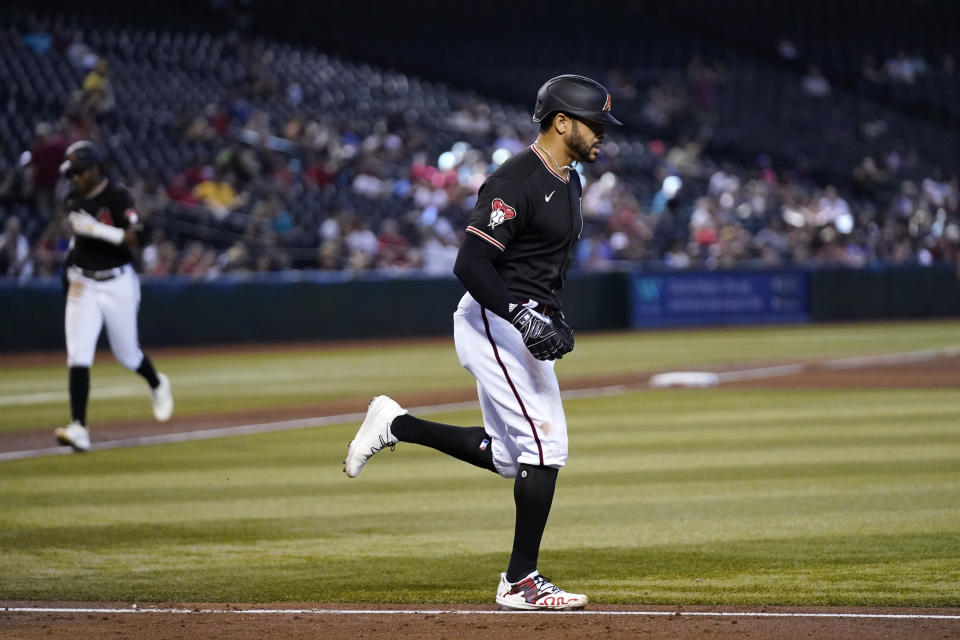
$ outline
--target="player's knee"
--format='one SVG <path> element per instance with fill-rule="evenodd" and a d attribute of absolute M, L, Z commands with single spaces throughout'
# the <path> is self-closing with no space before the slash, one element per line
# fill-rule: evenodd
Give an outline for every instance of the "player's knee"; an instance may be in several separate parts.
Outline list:
<path fill-rule="evenodd" d="M 545 454 L 543 465 L 549 467 L 559 469 L 565 466 L 568 457 L 566 447 L 561 450 L 555 450 Z"/>
<path fill-rule="evenodd" d="M 493 460 L 497 474 L 506 479 L 511 479 L 516 478 L 519 471 L 519 464 L 504 463 L 496 460 Z"/>
<path fill-rule="evenodd" d="M 93 357 L 85 357 L 68 353 L 67 362 L 67 366 L 70 368 L 79 367 L 88 368 L 92 367 L 93 361 Z"/>
<path fill-rule="evenodd" d="M 120 364 L 128 370 L 135 371 L 139 368 L 143 360 L 143 356 L 142 352 L 138 351 L 136 352 L 123 354 L 114 352 L 115 357 Z"/>

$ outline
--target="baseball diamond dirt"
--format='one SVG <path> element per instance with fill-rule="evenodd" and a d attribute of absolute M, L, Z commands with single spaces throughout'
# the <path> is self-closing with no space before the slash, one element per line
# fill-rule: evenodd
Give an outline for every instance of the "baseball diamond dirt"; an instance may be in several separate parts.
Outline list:
<path fill-rule="evenodd" d="M 960 608 L 917 609 L 909 608 L 730 607 L 639 605 L 592 605 L 584 612 L 556 613 L 502 613 L 492 605 L 357 605 L 346 603 L 137 603 L 15 602 L 0 602 L 0 638 L 15 640 L 63 638 L 171 639 L 250 638 L 456 638 L 460 639 L 525 638 L 536 632 L 558 640 L 577 638 L 668 638 L 682 640 L 697 638 L 780 638 L 901 640 L 960 638 Z M 790 375 L 742 380 L 721 385 L 739 388 L 960 388 L 960 355 L 949 354 L 927 360 L 833 369 L 821 363 L 804 363 Z M 98 441 L 362 411 L 365 399 L 346 399 L 333 403 L 175 419 L 163 425 L 152 421 L 97 425 Z M 564 380 L 564 391 L 620 385 L 646 389 L 652 371 L 625 376 Z M 11 432 L 0 434 L 0 453 L 50 447 L 49 432 Z M 452 392 L 408 394 L 397 398 L 409 407 L 472 400 L 472 389 Z M 26 356 L 36 363 L 40 356 Z"/>
<path fill-rule="evenodd" d="M 545 613 L 499 612 L 491 606 L 363 607 L 339 604 L 302 609 L 289 605 L 194 604 L 152 605 L 136 608 L 106 603 L 5 603 L 6 610 L 0 608 L 0 634 L 12 640 L 63 638 L 107 638 L 151 640 L 229 638 L 233 640 L 260 638 L 300 638 L 307 639 L 360 638 L 378 640 L 387 638 L 488 640 L 491 636 L 507 640 L 529 638 L 532 632 L 561 640 L 595 638 L 623 640 L 647 637 L 680 640 L 711 638 L 809 638 L 815 640 L 903 640 L 956 638 L 960 632 L 960 609 L 868 609 L 764 608 L 760 609 L 650 606 L 594 606 L 584 613 Z"/>

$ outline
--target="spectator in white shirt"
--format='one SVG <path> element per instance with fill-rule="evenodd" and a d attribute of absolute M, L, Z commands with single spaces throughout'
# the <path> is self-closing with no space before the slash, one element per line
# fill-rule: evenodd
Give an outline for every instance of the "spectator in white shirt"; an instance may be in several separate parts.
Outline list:
<path fill-rule="evenodd" d="M 8 218 L 6 222 L 4 232 L 0 237 L 0 276 L 15 277 L 30 277 L 33 272 L 33 264 L 31 259 L 29 243 L 24 235 L 20 232 L 21 226 L 19 218 L 15 215 Z"/>

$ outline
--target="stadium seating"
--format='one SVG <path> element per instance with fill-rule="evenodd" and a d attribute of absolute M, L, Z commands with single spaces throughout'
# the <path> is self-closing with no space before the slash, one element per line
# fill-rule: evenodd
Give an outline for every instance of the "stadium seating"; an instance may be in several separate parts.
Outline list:
<path fill-rule="evenodd" d="M 441 153 L 464 141 L 488 159 L 498 143 L 518 145 L 534 136 L 528 105 L 481 96 L 472 91 L 265 38 L 240 37 L 235 34 L 124 26 L 91 17 L 70 17 L 25 13 L 0 26 L 0 138 L 8 172 L 31 144 L 37 123 L 58 120 L 74 106 L 89 68 L 69 53 L 74 38 L 108 63 L 115 105 L 97 118 L 100 142 L 108 149 L 114 171 L 130 184 L 152 174 L 166 185 L 194 161 L 252 149 L 274 167 L 296 160 L 298 166 L 284 189 L 268 183 L 272 175 L 252 174 L 237 185 L 251 195 L 246 204 L 220 217 L 197 205 L 161 200 L 152 208 L 151 222 L 180 247 L 196 238 L 221 251 L 248 235 L 256 203 L 277 196 L 293 217 L 281 240 L 298 267 L 314 266 L 322 222 L 342 211 L 352 211 L 376 230 L 385 218 L 404 220 L 407 234 L 418 234 L 408 214 L 423 209 L 410 188 L 396 188 L 388 195 L 366 193 L 350 187 L 353 179 L 367 171 L 397 187 L 408 180 L 413 165 L 423 159 L 435 166 Z M 628 89 L 615 97 L 615 110 L 629 127 L 608 134 L 612 153 L 584 173 L 589 183 L 611 170 L 642 218 L 657 197 L 665 174 L 682 174 L 686 185 L 673 201 L 685 221 L 721 164 L 733 166 L 744 182 L 755 177 L 762 163 L 771 163 L 810 193 L 832 182 L 851 200 L 852 171 L 865 155 L 882 157 L 903 140 L 924 151 L 924 161 L 906 168 L 900 177 L 919 181 L 958 147 L 957 131 L 936 118 L 915 117 L 909 106 L 921 100 L 949 111 L 957 105 L 955 81 L 933 74 L 914 85 L 888 85 L 880 92 L 848 91 L 852 69 L 831 46 L 796 33 L 806 63 L 820 63 L 839 88 L 827 101 L 803 92 L 800 64 L 773 56 L 781 24 L 751 1 L 720 21 L 715 4 L 693 2 L 665 10 L 655 22 L 616 26 L 608 46 L 591 51 L 538 46 L 518 59 L 516 50 L 476 49 L 437 57 L 437 43 L 410 42 L 404 53 L 409 65 L 430 65 L 439 77 L 467 66 L 476 70 L 476 85 L 492 95 L 516 96 L 517 87 L 537 86 L 560 53 L 574 60 L 574 69 L 605 80 L 618 71 Z M 301 140 L 284 139 L 282 127 L 296 115 L 320 124 L 355 155 L 339 161 L 335 184 L 317 187 L 304 179 L 303 169 L 315 150 Z M 696 113 L 690 75 L 694 56 L 717 69 L 718 77 L 707 113 Z M 0 219 L 17 214 L 33 242 L 51 216 L 10 197 L 0 203 Z M 187 137 L 187 124 L 219 108 L 229 111 L 232 123 L 226 135 Z M 658 125 L 650 116 L 651 94 L 666 87 L 680 87 L 682 99 L 676 113 Z M 365 139 L 388 130 L 402 139 L 395 153 L 368 152 L 360 147 Z M 38 54 L 24 39 L 31 32 L 55 34 L 51 50 Z M 448 202 L 437 213 L 459 226 L 467 213 L 462 202 Z M 693 139 L 701 145 L 686 166 L 677 166 L 669 151 L 681 149 Z M 764 212 L 738 223 L 755 233 L 766 224 L 775 204 L 772 199 Z M 588 231 L 607 233 L 605 216 L 588 219 Z M 678 37 L 689 24 L 716 24 L 690 37 Z M 864 40 L 850 45 L 854 58 L 878 41 Z M 891 199 L 900 186 L 892 183 L 871 197 Z M 770 50 L 763 56 L 743 43 L 758 32 L 763 37 L 752 46 Z M 883 127 L 882 136 L 863 133 L 871 122 Z M 877 209 L 882 204 L 855 202 L 856 208 Z M 300 98 L 290 98 L 288 88 L 296 82 Z M 510 66 L 509 81 L 497 70 Z"/>

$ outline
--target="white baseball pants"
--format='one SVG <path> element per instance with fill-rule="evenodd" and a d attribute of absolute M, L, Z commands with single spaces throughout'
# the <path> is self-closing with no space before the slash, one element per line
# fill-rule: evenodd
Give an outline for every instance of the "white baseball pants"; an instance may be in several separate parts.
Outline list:
<path fill-rule="evenodd" d="M 567 427 L 554 368 L 555 361 L 541 361 L 533 357 L 523 343 L 521 335 L 508 321 L 485 309 L 468 293 L 463 296 L 454 315 L 454 338 L 460 364 L 476 378 L 485 431 L 491 437 L 493 461 L 500 475 L 511 479 L 517 475 L 520 464 L 539 465 L 560 468 L 566 463 L 568 449 Z"/>
<path fill-rule="evenodd" d="M 69 284 L 65 316 L 65 326 L 68 366 L 92 367 L 98 338 L 105 324 L 111 350 L 120 364 L 126 368 L 134 371 L 141 365 L 143 358 L 138 339 L 137 317 L 140 300 L 139 278 L 130 264 L 118 268 L 118 275 L 108 280 L 100 281 L 84 276 L 79 268 L 72 267 L 68 268 L 67 276 Z"/>

